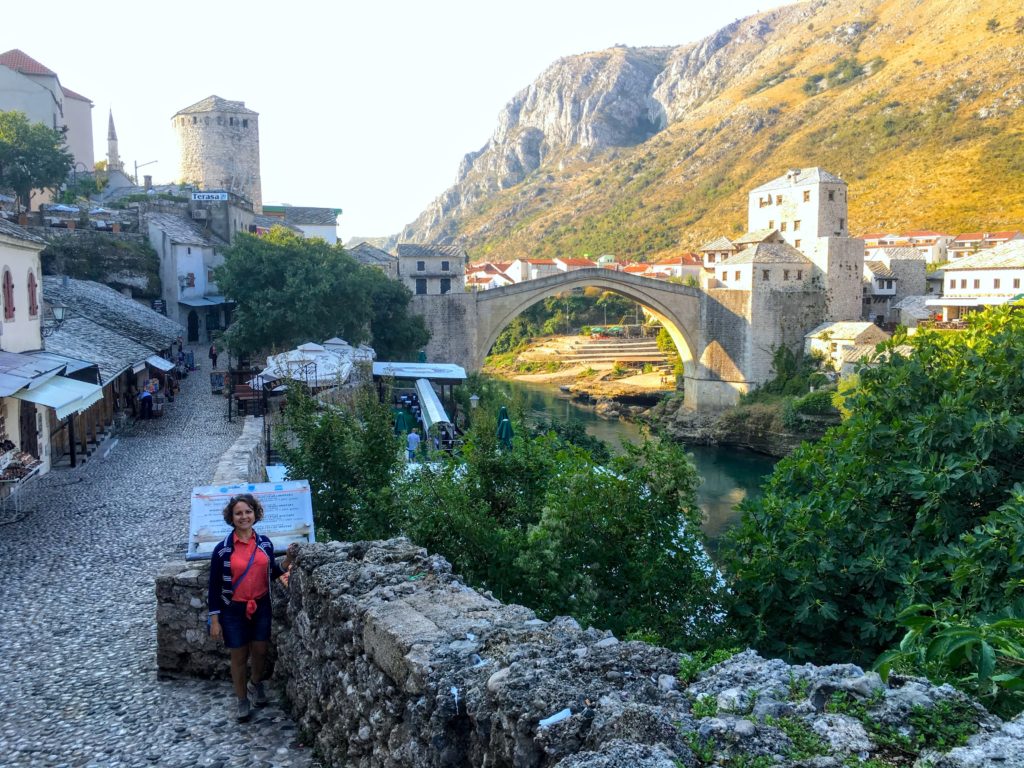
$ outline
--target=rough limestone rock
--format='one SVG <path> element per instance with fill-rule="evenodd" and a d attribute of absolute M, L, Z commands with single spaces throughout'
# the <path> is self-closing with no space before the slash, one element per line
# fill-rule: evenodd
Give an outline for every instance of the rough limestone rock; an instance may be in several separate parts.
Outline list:
<path fill-rule="evenodd" d="M 299 724 L 329 764 L 375 767 L 510 766 L 529 768 L 600 766 L 685 766 L 739 764 L 758 758 L 793 766 L 794 741 L 777 717 L 820 738 L 821 754 L 798 761 L 807 766 L 838 766 L 884 754 L 865 725 L 852 715 L 826 711 L 835 692 L 863 705 L 871 716 L 908 731 L 907 716 L 915 705 L 926 709 L 962 694 L 915 679 L 894 677 L 888 685 L 855 665 L 793 666 L 746 651 L 706 671 L 688 683 L 677 679 L 681 654 L 637 642 L 627 642 L 564 617 L 545 622 L 525 607 L 503 604 L 462 584 L 447 562 L 400 538 L 391 541 L 318 544 L 301 547 L 293 569 L 287 615 L 278 636 L 278 679 L 284 683 Z M 996 764 L 1016 767 L 1024 720 L 1003 723 L 972 703 L 976 716 L 967 726 L 978 731 L 967 747 L 927 756 L 935 765 L 962 768 Z M 707 696 L 718 706 L 709 714 Z"/>

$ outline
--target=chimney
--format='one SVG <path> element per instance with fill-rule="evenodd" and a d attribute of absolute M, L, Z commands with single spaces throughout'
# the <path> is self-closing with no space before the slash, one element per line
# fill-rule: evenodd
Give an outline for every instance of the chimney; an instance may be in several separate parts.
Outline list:
<path fill-rule="evenodd" d="M 152 189 L 152 175 L 144 175 L 143 180 L 144 178 L 144 188 L 148 191 Z"/>

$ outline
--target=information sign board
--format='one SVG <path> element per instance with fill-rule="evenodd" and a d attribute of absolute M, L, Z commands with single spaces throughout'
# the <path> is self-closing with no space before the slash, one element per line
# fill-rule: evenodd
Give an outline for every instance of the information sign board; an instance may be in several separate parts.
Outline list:
<path fill-rule="evenodd" d="M 250 493 L 260 501 L 264 508 L 264 518 L 254 526 L 260 534 L 271 537 L 276 552 L 283 554 L 289 544 L 296 542 L 311 542 L 315 541 L 310 488 L 306 480 L 272 483 L 254 483 L 219 486 L 200 486 L 192 489 L 189 534 L 186 560 L 208 559 L 216 545 L 225 538 L 232 528 L 224 522 L 222 511 L 231 498 L 244 493 Z"/>

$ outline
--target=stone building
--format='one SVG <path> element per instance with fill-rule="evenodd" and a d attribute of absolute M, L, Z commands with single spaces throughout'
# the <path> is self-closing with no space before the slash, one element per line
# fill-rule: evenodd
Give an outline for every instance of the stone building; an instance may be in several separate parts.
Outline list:
<path fill-rule="evenodd" d="M 350 248 L 346 248 L 346 252 L 362 265 L 378 268 L 387 276 L 392 279 L 398 279 L 398 259 L 391 254 L 366 242 L 362 242 Z"/>
<path fill-rule="evenodd" d="M 748 228 L 753 231 L 774 229 L 788 243 L 808 257 L 814 264 L 813 276 L 825 291 L 826 321 L 857 320 L 861 315 L 861 289 L 864 254 L 864 241 L 849 236 L 847 206 L 847 184 L 841 179 L 819 167 L 793 170 L 750 191 L 748 195 Z"/>
<path fill-rule="evenodd" d="M 91 110 L 93 106 L 91 100 L 62 85 L 57 74 L 19 49 L 12 49 L 0 54 L 0 110 L 7 111 L 15 110 L 25 113 L 30 121 L 41 123 L 53 129 L 66 128 L 65 142 L 79 171 L 91 172 L 94 167 L 94 153 Z M 48 197 L 37 195 L 32 200 L 37 204 L 48 201 Z"/>
<path fill-rule="evenodd" d="M 463 293 L 465 289 L 465 269 L 468 258 L 465 250 L 458 246 L 450 245 L 435 245 L 399 244 L 397 248 L 398 268 L 398 276 L 415 295 L 437 295 L 451 293 Z"/>
<path fill-rule="evenodd" d="M 178 138 L 180 150 L 178 180 L 183 183 L 195 183 L 203 190 L 225 190 L 248 200 L 256 214 L 262 214 L 258 113 L 246 107 L 243 101 L 231 101 L 212 95 L 176 113 L 171 121 Z"/>
<path fill-rule="evenodd" d="M 305 238 L 321 238 L 331 245 L 338 241 L 337 229 L 338 225 L 338 218 L 343 210 L 339 208 L 333 208 L 281 205 L 265 205 L 262 210 L 263 215 L 302 233 Z"/>

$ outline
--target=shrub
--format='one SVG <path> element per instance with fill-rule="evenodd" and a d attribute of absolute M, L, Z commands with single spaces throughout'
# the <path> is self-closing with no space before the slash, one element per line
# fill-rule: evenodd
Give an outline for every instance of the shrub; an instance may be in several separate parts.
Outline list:
<path fill-rule="evenodd" d="M 1024 315 L 999 307 L 970 317 L 968 330 L 954 335 L 925 330 L 912 337 L 914 351 L 908 358 L 893 354 L 887 364 L 861 370 L 859 388 L 846 398 L 851 415 L 814 444 L 805 444 L 777 465 L 760 498 L 741 503 L 742 521 L 733 534 L 728 560 L 737 618 L 750 641 L 766 652 L 796 659 L 871 661 L 901 634 L 897 616 L 910 605 L 950 602 L 962 617 L 996 613 L 1024 596 L 1024 578 L 1018 546 L 1005 536 L 980 536 L 978 527 L 997 523 L 1005 504 L 1019 511 L 1019 485 L 1024 482 L 1024 380 L 1019 373 L 1024 354 Z M 897 333 L 886 348 L 912 341 Z"/>

